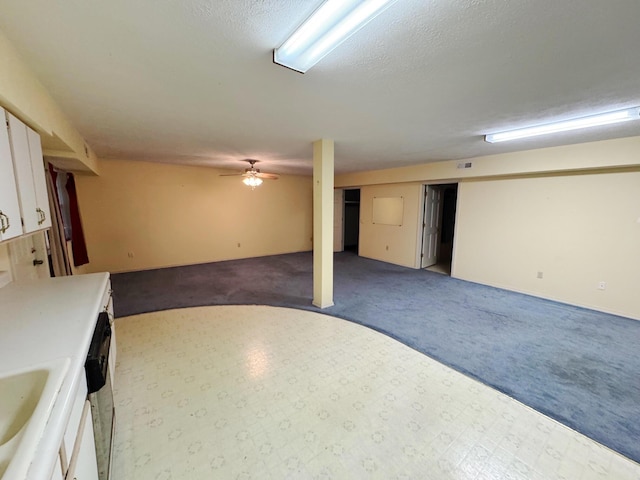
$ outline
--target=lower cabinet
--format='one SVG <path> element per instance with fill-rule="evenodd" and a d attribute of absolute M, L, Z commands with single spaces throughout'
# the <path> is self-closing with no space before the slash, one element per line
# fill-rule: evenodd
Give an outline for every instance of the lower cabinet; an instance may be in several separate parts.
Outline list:
<path fill-rule="evenodd" d="M 59 468 L 53 472 L 52 480 L 57 480 L 61 478 L 65 480 L 98 480 L 98 472 L 95 449 L 95 445 L 90 404 L 87 398 L 87 388 L 83 377 L 74 402 L 73 408 L 60 449 L 59 458 Z"/>
<path fill-rule="evenodd" d="M 51 477 L 51 480 L 64 480 L 64 479 L 60 456 L 58 459 L 54 468 L 54 470 Z"/>
<path fill-rule="evenodd" d="M 81 420 L 81 430 L 78 434 L 73 454 L 72 454 L 67 475 L 67 480 L 98 480 L 98 472 L 95 449 L 95 444 L 90 405 L 88 399 L 84 405 L 83 416 Z"/>
<path fill-rule="evenodd" d="M 103 371 L 105 382 L 103 387 L 88 396 L 88 382 L 95 391 L 94 381 L 85 375 L 85 369 L 82 370 L 81 378 L 77 379 L 79 386 L 74 399 L 71 412 L 59 450 L 58 463 L 53 472 L 50 480 L 96 480 L 109 478 L 109 461 L 105 461 L 105 455 L 109 460 L 111 452 L 111 436 L 113 432 L 113 403 L 111 383 L 115 373 L 116 350 L 112 292 L 110 282 L 102 295 L 100 315 L 97 321 L 102 329 L 107 323 L 102 312 L 107 312 L 111 329 L 111 342 L 108 357 L 109 373 Z M 89 363 L 93 365 L 92 358 L 97 358 L 90 347 Z M 98 447 L 94 433 L 94 422 L 98 438 Z M 94 413 L 88 397 L 90 396 L 94 409 Z M 95 413 L 96 423 L 91 416 Z M 104 329 L 106 339 L 108 329 Z M 103 470 L 99 472 L 98 463 Z M 99 396 L 100 391 L 105 395 Z"/>

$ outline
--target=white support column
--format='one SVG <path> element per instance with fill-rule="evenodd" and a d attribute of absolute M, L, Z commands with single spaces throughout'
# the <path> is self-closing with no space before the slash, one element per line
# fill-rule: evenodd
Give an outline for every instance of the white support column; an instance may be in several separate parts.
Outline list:
<path fill-rule="evenodd" d="M 334 192 L 334 140 L 323 139 L 313 142 L 313 209 L 314 215 L 313 224 L 313 274 L 314 292 L 313 305 L 323 309 L 333 305 L 333 226 Z"/>

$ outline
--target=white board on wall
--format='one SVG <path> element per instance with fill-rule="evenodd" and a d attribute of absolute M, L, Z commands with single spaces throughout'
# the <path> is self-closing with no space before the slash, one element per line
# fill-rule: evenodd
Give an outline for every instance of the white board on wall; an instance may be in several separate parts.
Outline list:
<path fill-rule="evenodd" d="M 373 224 L 398 226 L 402 226 L 403 218 L 403 197 L 374 197 L 372 210 Z"/>

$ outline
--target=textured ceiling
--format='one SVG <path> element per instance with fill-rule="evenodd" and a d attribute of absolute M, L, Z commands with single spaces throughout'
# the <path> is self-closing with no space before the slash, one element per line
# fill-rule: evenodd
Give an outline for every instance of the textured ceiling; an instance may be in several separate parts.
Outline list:
<path fill-rule="evenodd" d="M 606 110 L 640 105 L 640 1 L 636 0 L 445 0 L 400 0 L 303 75 L 273 64 L 270 53 L 320 4 L 320 0 L 119 0 L 99 2 L 82 0 L 0 0 L 0 27 L 99 156 L 243 168 L 240 158 L 263 159 L 262 169 L 284 173 L 311 173 L 313 140 L 330 137 L 336 141 L 336 172 L 384 168 L 640 134 L 640 122 L 541 139 L 494 145 L 483 143 L 483 133 Z"/>

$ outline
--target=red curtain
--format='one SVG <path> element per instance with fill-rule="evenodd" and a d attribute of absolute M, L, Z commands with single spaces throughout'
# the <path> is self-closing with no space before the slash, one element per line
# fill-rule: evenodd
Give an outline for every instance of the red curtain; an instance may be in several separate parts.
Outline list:
<path fill-rule="evenodd" d="M 66 185 L 66 189 L 69 197 L 69 207 L 71 223 L 71 234 L 72 250 L 75 267 L 89 263 L 88 255 L 79 210 L 75 182 L 73 174 L 69 173 Z"/>

